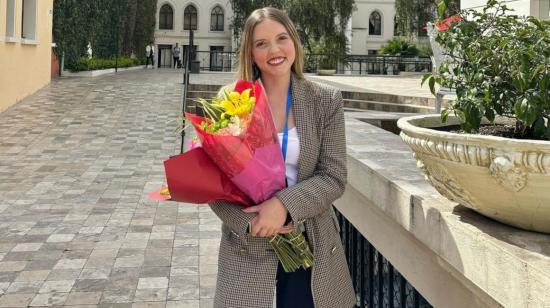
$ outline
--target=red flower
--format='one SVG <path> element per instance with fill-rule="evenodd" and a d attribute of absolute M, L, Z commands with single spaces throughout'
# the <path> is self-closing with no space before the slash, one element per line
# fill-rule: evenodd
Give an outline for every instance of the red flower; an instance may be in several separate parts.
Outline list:
<path fill-rule="evenodd" d="M 436 24 L 436 26 L 440 31 L 444 31 L 451 27 L 452 23 L 456 23 L 462 21 L 462 19 L 460 16 L 456 15 L 452 16 L 451 16 L 440 21 Z"/>

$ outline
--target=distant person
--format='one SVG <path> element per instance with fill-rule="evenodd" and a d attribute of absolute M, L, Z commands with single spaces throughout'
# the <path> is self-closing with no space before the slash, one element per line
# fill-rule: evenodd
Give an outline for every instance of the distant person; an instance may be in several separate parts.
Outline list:
<path fill-rule="evenodd" d="M 146 69 L 148 66 L 149 60 L 151 63 L 151 67 L 154 68 L 154 46 L 152 43 L 146 46 Z"/>
<path fill-rule="evenodd" d="M 174 64 L 174 68 L 179 68 L 181 67 L 180 56 L 181 52 L 181 48 L 177 45 L 179 44 L 177 42 L 176 45 L 173 49 L 173 56 Z"/>

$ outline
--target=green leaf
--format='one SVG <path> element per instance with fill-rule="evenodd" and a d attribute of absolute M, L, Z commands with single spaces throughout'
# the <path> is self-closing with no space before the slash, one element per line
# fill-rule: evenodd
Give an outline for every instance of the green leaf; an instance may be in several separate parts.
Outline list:
<path fill-rule="evenodd" d="M 494 110 L 490 108 L 485 111 L 485 116 L 487 119 L 488 120 L 492 123 L 493 123 L 495 119 L 495 115 Z"/>
<path fill-rule="evenodd" d="M 435 88 L 435 78 L 432 76 L 429 80 L 429 87 L 431 92 L 434 96 L 436 95 Z"/>
<path fill-rule="evenodd" d="M 547 131 L 547 127 L 546 129 L 544 118 L 542 116 L 538 118 L 537 118 L 533 125 L 535 136 L 542 138 L 544 137 Z"/>
<path fill-rule="evenodd" d="M 445 109 L 442 109 L 440 118 L 442 123 L 446 123 L 447 121 L 448 115 L 450 114 L 450 110 L 447 108 L 443 108 Z"/>
<path fill-rule="evenodd" d="M 422 86 L 423 86 L 425 82 L 428 78 L 432 77 L 432 74 L 430 73 L 426 73 L 428 74 L 424 74 L 422 78 L 421 85 Z"/>
<path fill-rule="evenodd" d="M 439 17 L 443 17 L 445 13 L 447 5 L 446 5 L 445 1 L 440 1 L 438 4 L 438 13 Z"/>

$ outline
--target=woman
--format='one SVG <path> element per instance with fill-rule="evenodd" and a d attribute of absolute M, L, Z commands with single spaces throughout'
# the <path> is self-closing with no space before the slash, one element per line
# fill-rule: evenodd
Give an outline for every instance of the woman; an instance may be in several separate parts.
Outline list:
<path fill-rule="evenodd" d="M 347 177 L 344 123 L 341 94 L 337 90 L 305 80 L 302 72 L 303 64 L 303 53 L 296 30 L 286 14 L 275 8 L 263 8 L 253 12 L 245 23 L 240 51 L 239 78 L 247 80 L 260 79 L 266 93 L 280 140 L 286 150 L 286 172 L 288 187 L 276 193 L 274 197 L 258 205 L 244 209 L 222 202 L 211 203 L 211 208 L 223 222 L 218 267 L 218 276 L 214 307 L 227 308 L 272 308 L 275 296 L 278 308 L 347 308 L 355 305 L 355 296 L 338 231 L 339 227 L 332 209 L 332 202 L 343 194 Z M 291 226 L 303 225 L 316 261 L 312 268 L 289 273 L 283 271 L 274 252 L 266 239 L 278 233 L 288 231 L 287 218 L 291 220 Z"/>

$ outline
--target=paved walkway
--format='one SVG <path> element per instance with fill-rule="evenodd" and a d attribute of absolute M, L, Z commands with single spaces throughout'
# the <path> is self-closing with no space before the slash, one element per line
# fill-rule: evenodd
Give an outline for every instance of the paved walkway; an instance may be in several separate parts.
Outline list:
<path fill-rule="evenodd" d="M 312 80 L 321 81 L 333 85 L 343 90 L 361 92 L 381 93 L 408 96 L 433 98 L 428 86 L 421 86 L 422 75 L 418 74 L 412 74 L 414 75 L 395 76 L 391 75 L 387 76 L 375 75 L 361 76 L 361 77 L 349 75 L 321 76 L 311 76 Z"/>
<path fill-rule="evenodd" d="M 179 151 L 179 142 L 175 130 L 180 109 L 181 77 L 175 72 L 158 70 L 142 70 L 92 79 L 82 78 L 61 79 L 0 114 L 0 307 L 54 306 L 87 308 L 92 307 L 211 307 L 214 293 L 220 222 L 208 207 L 166 202 L 161 203 L 148 199 L 146 193 L 159 187 L 164 181 L 163 160 Z"/>

